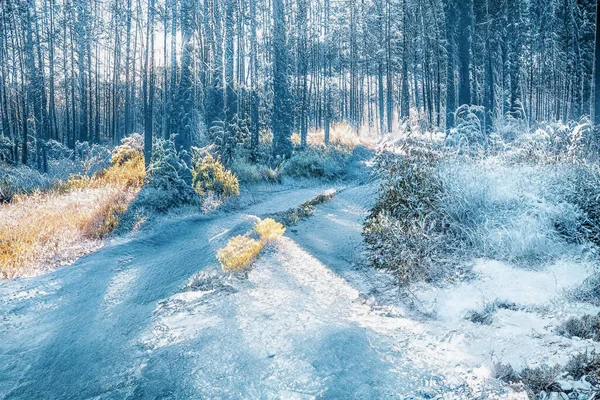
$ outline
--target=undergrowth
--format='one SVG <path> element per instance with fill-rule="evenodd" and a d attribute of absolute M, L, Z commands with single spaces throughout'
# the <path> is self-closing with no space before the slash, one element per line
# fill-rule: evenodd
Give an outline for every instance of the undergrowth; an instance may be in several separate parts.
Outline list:
<path fill-rule="evenodd" d="M 256 223 L 254 227 L 254 231 L 259 235 L 261 242 L 265 243 L 271 243 L 279 239 L 283 235 L 285 231 L 285 227 L 280 223 L 271 218 L 267 218 Z"/>
<path fill-rule="evenodd" d="M 600 357 L 594 350 L 577 353 L 572 355 L 564 366 L 556 365 L 551 366 L 545 364 L 535 367 L 526 367 L 521 370 L 514 369 L 512 365 L 499 362 L 494 364 L 492 374 L 493 377 L 511 385 L 520 386 L 527 394 L 529 398 L 534 399 L 539 398 L 542 394 L 546 395 L 552 392 L 560 393 L 567 389 L 562 387 L 560 382 L 572 380 L 577 381 L 584 379 L 593 386 L 600 384 Z M 571 391 L 571 398 L 579 398 L 577 391 Z"/>
<path fill-rule="evenodd" d="M 496 363 L 494 366 L 493 375 L 495 378 L 510 384 L 523 384 L 531 399 L 534 398 L 535 394 L 557 390 L 560 391 L 560 387 L 556 382 L 558 378 L 562 375 L 563 369 L 558 365 L 551 366 L 543 365 L 536 367 L 527 367 L 518 372 L 509 364 Z"/>
<path fill-rule="evenodd" d="M 239 183 L 237 177 L 223 166 L 220 161 L 216 159 L 209 153 L 204 154 L 197 152 L 194 158 L 192 170 L 192 186 L 198 195 L 202 197 L 212 193 L 226 198 L 239 195 Z"/>
<path fill-rule="evenodd" d="M 261 241 L 245 235 L 242 235 L 231 238 L 225 247 L 217 252 L 217 257 L 222 266 L 225 271 L 239 271 L 248 265 L 251 261 L 255 260 L 263 249 L 264 245 Z"/>
<path fill-rule="evenodd" d="M 460 272 L 456 267 L 468 259 L 487 258 L 503 261 L 525 268 L 534 269 L 561 258 L 584 245 L 588 255 L 594 255 L 593 247 L 600 243 L 600 166 L 582 158 L 574 160 L 567 157 L 568 151 L 560 158 L 548 157 L 546 162 L 515 162 L 504 154 L 489 155 L 456 153 L 430 143 L 407 140 L 393 151 L 382 152 L 377 156 L 374 169 L 382 184 L 377 201 L 366 221 L 363 231 L 370 261 L 375 267 L 393 270 L 401 282 L 436 281 L 446 276 Z"/>
<path fill-rule="evenodd" d="M 144 162 L 138 137 L 134 137 L 124 141 L 122 145 L 116 148 L 111 166 L 104 170 L 97 172 L 93 177 L 77 176 L 45 193 L 39 193 L 28 196 L 13 197 L 12 202 L 0 205 L 0 276 L 7 278 L 32 273 L 34 269 L 43 268 L 47 265 L 75 258 L 86 252 L 86 248 L 94 245 L 82 246 L 81 242 L 92 241 L 104 238 L 116 228 L 122 216 L 139 191 L 145 176 Z"/>
<path fill-rule="evenodd" d="M 331 200 L 336 195 L 336 191 L 331 193 L 321 194 L 310 200 L 301 204 L 297 207 L 291 208 L 286 211 L 275 213 L 271 215 L 273 219 L 287 227 L 293 226 L 302 220 L 304 220 L 313 215 L 315 207 Z"/>
<path fill-rule="evenodd" d="M 585 315 L 580 318 L 573 317 L 562 323 L 556 328 L 556 332 L 560 335 L 565 336 L 569 338 L 576 337 L 583 339 L 591 339 L 595 341 L 600 341 L 600 315 Z"/>

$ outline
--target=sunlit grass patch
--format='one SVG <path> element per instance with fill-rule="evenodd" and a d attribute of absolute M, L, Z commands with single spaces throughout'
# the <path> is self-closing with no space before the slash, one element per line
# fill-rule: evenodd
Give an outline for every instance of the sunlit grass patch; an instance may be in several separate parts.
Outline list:
<path fill-rule="evenodd" d="M 217 252 L 217 257 L 223 269 L 228 272 L 233 272 L 242 270 L 255 260 L 260 254 L 264 247 L 272 244 L 278 240 L 285 232 L 285 227 L 280 223 L 270 218 L 263 220 L 259 220 L 254 226 L 253 231 L 249 232 L 245 235 L 236 236 L 229 240 L 226 246 Z M 257 235 L 258 239 L 253 238 L 252 235 Z"/>
<path fill-rule="evenodd" d="M 99 240 L 105 238 L 118 226 L 120 219 L 141 188 L 145 176 L 144 159 L 140 150 L 135 148 L 124 156 L 114 160 L 110 167 L 96 174 L 91 178 L 79 176 L 73 177 L 63 184 L 47 192 L 34 194 L 29 196 L 14 196 L 12 203 L 0 204 L 0 277 L 7 278 L 34 274 L 36 270 L 42 269 L 72 260 L 98 247 Z M 123 146 L 116 148 L 123 151 Z"/>
<path fill-rule="evenodd" d="M 106 236 L 117 224 L 120 213 L 135 196 L 135 191 L 123 191 L 118 187 L 111 186 L 104 188 L 77 189 L 65 194 L 48 193 L 25 197 L 15 202 L 0 205 L 0 276 L 8 278 L 29 274 L 35 269 L 43 266 L 62 254 L 66 258 L 73 258 L 86 247 L 95 247 L 93 241 Z M 70 249 L 77 244 L 81 245 L 74 250 Z"/>
<path fill-rule="evenodd" d="M 341 122 L 332 125 L 329 134 L 329 145 L 337 148 L 340 150 L 346 150 L 351 151 L 357 146 L 361 144 L 358 133 L 346 122 Z M 325 145 L 325 134 L 324 129 L 315 129 L 308 132 L 307 137 L 307 145 L 313 147 L 321 147 Z M 293 144 L 298 148 L 301 144 L 301 139 L 300 134 L 296 132 L 292 135 L 291 140 Z"/>
<path fill-rule="evenodd" d="M 248 236 L 243 236 L 239 235 L 232 238 L 225 247 L 217 252 L 217 258 L 224 270 L 229 272 L 238 271 L 242 269 L 258 257 L 264 246 L 264 244 L 259 240 L 254 239 Z"/>
<path fill-rule="evenodd" d="M 203 155 L 197 154 L 194 161 L 192 171 L 193 180 L 192 185 L 194 189 L 199 196 L 204 197 L 211 193 L 213 193 L 224 198 L 236 196 L 240 195 L 239 188 L 239 183 L 237 177 L 223 166 L 220 161 L 216 159 L 210 154 Z"/>
<path fill-rule="evenodd" d="M 255 232 L 260 236 L 260 240 L 264 243 L 271 243 L 277 240 L 283 235 L 285 231 L 285 227 L 280 223 L 271 218 L 267 218 L 267 219 L 259 221 L 254 227 Z"/>

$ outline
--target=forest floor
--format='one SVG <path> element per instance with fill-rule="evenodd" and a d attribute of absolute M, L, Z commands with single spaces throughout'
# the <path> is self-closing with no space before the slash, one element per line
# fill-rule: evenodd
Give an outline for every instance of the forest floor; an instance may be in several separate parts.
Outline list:
<path fill-rule="evenodd" d="M 152 228 L 129 237 L 111 240 L 104 248 L 66 267 L 45 275 L 0 282 L 0 399 L 246 398 L 365 398 L 500 398 L 527 399 L 526 395 L 490 377 L 494 361 L 510 362 L 517 366 L 564 362 L 571 354 L 600 347 L 589 341 L 570 339 L 553 334 L 555 326 L 567 316 L 599 311 L 587 305 L 566 303 L 564 289 L 583 282 L 592 269 L 582 261 L 562 261 L 543 270 L 527 270 L 491 260 L 473 260 L 473 279 L 443 286 L 417 285 L 400 292 L 392 276 L 364 265 L 361 233 L 362 223 L 376 196 L 376 183 L 348 185 L 257 186 L 225 210 L 205 216 L 183 216 L 158 221 Z M 261 217 L 298 205 L 330 189 L 338 190 L 334 199 L 317 207 L 313 216 L 289 228 L 278 244 L 264 253 L 244 276 L 222 274 L 214 254 L 234 235 L 248 232 L 256 216 Z M 474 323 L 464 318 L 466 312 L 479 309 L 498 298 L 521 306 L 497 311 L 490 325 Z"/>

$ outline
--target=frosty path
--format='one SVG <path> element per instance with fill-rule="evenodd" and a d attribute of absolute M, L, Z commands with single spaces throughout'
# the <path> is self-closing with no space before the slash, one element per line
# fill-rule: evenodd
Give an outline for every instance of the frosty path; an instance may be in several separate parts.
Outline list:
<path fill-rule="evenodd" d="M 282 192 L 241 212 L 185 219 L 168 223 L 148 235 L 114 244 L 67 267 L 40 277 L 3 282 L 0 287 L 0 398 L 12 399 L 121 398 L 241 398 L 289 397 L 305 398 L 319 396 L 333 398 L 352 396 L 367 398 L 391 395 L 410 387 L 423 386 L 422 377 L 405 364 L 396 365 L 386 358 L 404 359 L 393 343 L 355 321 L 356 314 L 369 310 L 357 301 L 358 292 L 316 260 L 291 239 L 285 238 L 279 250 L 265 255 L 246 280 L 225 280 L 216 271 L 215 251 L 231 236 L 247 231 L 253 222 L 249 216 L 284 210 L 322 193 L 322 188 Z M 181 287 L 191 276 L 206 268 L 210 289 L 181 293 Z M 322 242 L 326 245 L 328 235 L 315 231 Z"/>
<path fill-rule="evenodd" d="M 454 290 L 418 293 L 426 307 L 431 297 L 443 299 L 439 320 L 420 320 L 396 305 L 389 275 L 356 266 L 361 250 L 361 222 L 372 198 L 372 187 L 362 186 L 343 189 L 331 202 L 318 206 L 314 216 L 289 229 L 277 247 L 266 251 L 245 278 L 231 278 L 220 273 L 214 254 L 233 235 L 245 233 L 250 228 L 254 217 L 284 210 L 314 197 L 327 188 L 297 189 L 273 193 L 268 199 L 238 212 L 173 220 L 145 235 L 113 244 L 71 266 L 43 276 L 0 283 L 0 399 L 94 399 L 283 398 L 287 399 L 416 398 L 507 398 L 512 395 L 498 385 L 485 380 L 490 371 L 478 367 L 489 358 L 489 350 L 499 350 L 512 334 L 519 342 L 530 333 L 510 331 L 491 345 L 489 338 L 503 327 L 478 326 L 464 320 L 453 297 L 476 299 L 478 287 L 488 284 L 484 275 L 475 286 L 466 283 Z M 201 271 L 193 289 L 181 290 L 187 280 Z M 553 338 L 535 343 L 540 349 L 552 349 Z M 564 343 L 557 344 L 561 351 L 568 352 Z M 375 299 L 390 299 L 386 306 Z"/>

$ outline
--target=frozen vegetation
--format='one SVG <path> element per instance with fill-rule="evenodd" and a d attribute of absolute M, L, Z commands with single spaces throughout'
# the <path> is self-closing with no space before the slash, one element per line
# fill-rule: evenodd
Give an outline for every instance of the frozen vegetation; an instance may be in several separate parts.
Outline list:
<path fill-rule="evenodd" d="M 276 166 L 281 178 L 238 182 L 236 175 L 219 164 L 204 150 L 197 150 L 191 170 L 180 162 L 168 141 L 157 141 L 153 159 L 139 194 L 118 215 L 119 221 L 104 248 L 64 268 L 29 279 L 10 280 L 0 284 L 0 376 L 0 395 L 5 398 L 395 398 L 514 398 L 565 396 L 586 399 L 598 392 L 600 337 L 597 254 L 599 168 L 586 141 L 591 132 L 585 125 L 554 125 L 521 131 L 514 141 L 492 136 L 479 146 L 464 146 L 463 139 L 398 131 L 381 143 L 376 153 L 356 148 L 345 156 L 345 180 L 288 177 Z M 56 189 L 39 184 L 41 192 L 22 201 L 53 201 L 54 196 L 81 196 L 111 176 L 108 171 L 87 179 L 84 189 Z M 136 159 L 142 145 L 134 138 L 112 152 L 112 168 Z M 332 150 L 323 153 L 316 147 L 313 151 L 326 159 Z M 453 135 L 472 135 L 467 129 Z M 21 200 L 4 206 L 19 207 Z"/>
<path fill-rule="evenodd" d="M 600 0 L 0 0 L 0 400 L 63 399 L 436 399 L 589 400 L 600 398 Z"/>

